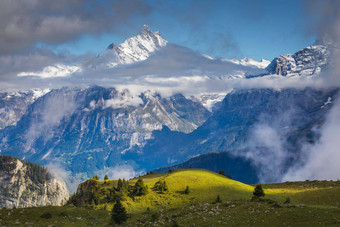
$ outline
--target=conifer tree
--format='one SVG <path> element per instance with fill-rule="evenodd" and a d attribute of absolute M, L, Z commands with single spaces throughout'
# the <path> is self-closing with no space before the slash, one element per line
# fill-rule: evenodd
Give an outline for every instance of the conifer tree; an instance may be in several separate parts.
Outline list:
<path fill-rule="evenodd" d="M 119 178 L 117 185 L 117 189 L 118 191 L 122 191 L 123 187 L 123 181 L 120 179 Z"/>
<path fill-rule="evenodd" d="M 129 185 L 128 181 L 126 181 L 123 177 L 123 181 L 122 184 L 123 182 L 123 187 L 125 191 L 128 191 L 129 189 Z"/>
<path fill-rule="evenodd" d="M 189 186 L 187 186 L 184 192 L 185 194 L 189 194 L 190 192 Z"/>
<path fill-rule="evenodd" d="M 109 179 L 107 175 L 105 175 L 104 180 L 108 180 Z"/>
<path fill-rule="evenodd" d="M 225 176 L 226 176 L 225 171 L 224 170 L 220 170 L 219 169 L 218 174 Z"/>
<path fill-rule="evenodd" d="M 215 201 L 217 203 L 221 203 L 222 201 L 220 197 L 220 195 L 218 195 Z"/>
<path fill-rule="evenodd" d="M 148 192 L 147 187 L 145 185 L 143 180 L 142 179 L 138 179 L 136 183 L 135 184 L 133 194 L 137 196 L 146 195 Z"/>
<path fill-rule="evenodd" d="M 253 195 L 253 196 L 258 198 L 260 197 L 264 197 L 265 195 L 264 191 L 263 190 L 261 185 L 257 185 L 254 190 Z"/>
<path fill-rule="evenodd" d="M 120 200 L 117 200 L 114 206 L 113 205 L 112 214 L 112 220 L 117 224 L 122 224 L 127 221 L 128 218 L 127 213 L 125 208 L 122 204 Z"/>

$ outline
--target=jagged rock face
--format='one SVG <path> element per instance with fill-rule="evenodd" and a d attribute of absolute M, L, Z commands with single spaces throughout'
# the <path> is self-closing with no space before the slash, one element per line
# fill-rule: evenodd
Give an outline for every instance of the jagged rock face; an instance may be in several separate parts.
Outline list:
<path fill-rule="evenodd" d="M 290 54 L 286 54 L 274 59 L 271 63 L 267 68 L 270 73 L 285 76 L 296 76 L 294 75 L 305 76 L 316 75 L 326 66 L 329 55 L 330 54 L 327 46 L 323 45 L 312 45 L 301 50 L 292 55 Z"/>
<path fill-rule="evenodd" d="M 36 89 L 32 90 L 15 92 L 10 92 L 0 93 L 0 129 L 2 129 L 6 127 L 11 125 L 15 125 L 26 111 L 26 108 L 31 104 L 38 98 L 43 95 L 49 92 L 49 90 L 43 90 Z"/>
<path fill-rule="evenodd" d="M 0 207 L 12 208 L 15 207 L 26 207 L 45 206 L 49 205 L 58 206 L 62 205 L 69 199 L 69 194 L 65 182 L 56 179 L 44 171 L 42 167 L 38 166 L 33 167 L 25 162 L 24 162 L 19 159 L 6 156 L 0 156 Z M 37 173 L 40 169 L 41 173 Z"/>
<path fill-rule="evenodd" d="M 45 164 L 56 161 L 66 165 L 73 173 L 89 173 L 90 177 L 94 171 L 115 165 L 127 159 L 132 154 L 137 155 L 143 155 L 141 148 L 145 145 L 146 141 L 150 139 L 154 130 L 160 130 L 165 125 L 172 130 L 188 133 L 194 130 L 206 120 L 210 114 L 201 104 L 192 101 L 179 94 L 164 99 L 160 95 L 149 92 L 145 92 L 139 95 L 134 95 L 126 90 L 120 92 L 113 88 L 94 87 L 84 89 L 59 89 L 53 90 L 28 107 L 26 112 L 16 126 L 0 131 L 0 149 L 7 154 L 18 155 L 28 160 Z"/>

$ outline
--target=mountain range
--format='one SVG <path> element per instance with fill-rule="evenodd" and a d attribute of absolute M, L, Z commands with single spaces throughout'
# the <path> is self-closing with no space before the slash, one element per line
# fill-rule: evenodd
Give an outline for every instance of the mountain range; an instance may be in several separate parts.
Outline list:
<path fill-rule="evenodd" d="M 135 76 L 143 74 L 142 86 L 147 81 L 141 91 L 126 88 L 118 89 L 114 85 L 53 88 L 42 90 L 34 90 L 0 93 L 0 154 L 8 154 L 45 165 L 53 163 L 63 166 L 73 177 L 86 179 L 95 174 L 111 173 L 112 168 L 130 166 L 135 172 L 153 170 L 166 172 L 168 168 L 203 167 L 216 171 L 221 168 L 245 183 L 255 183 L 259 181 L 277 181 L 291 164 L 302 162 L 301 143 L 313 143 L 321 137 L 314 130 L 324 123 L 336 97 L 338 89 L 292 88 L 276 89 L 260 88 L 214 90 L 214 85 L 209 92 L 192 87 L 196 95 L 188 95 L 175 91 L 162 93 L 148 87 L 149 82 L 158 85 L 159 81 L 166 84 L 181 83 L 179 75 L 190 81 L 213 80 L 216 85 L 232 82 L 238 79 L 245 81 L 259 77 L 302 77 L 317 76 L 327 68 L 330 51 L 329 45 L 318 44 L 307 47 L 294 54 L 282 55 L 270 62 L 265 60 L 259 62 L 248 58 L 240 60 L 216 59 L 168 42 L 157 32 L 153 32 L 145 25 L 138 35 L 127 39 L 120 45 L 110 44 L 102 54 L 76 65 L 57 65 L 49 66 L 40 72 L 22 72 L 18 76 L 36 76 L 44 78 L 59 77 L 77 77 L 82 73 L 100 77 L 103 72 L 111 77 L 130 82 L 131 78 L 138 80 Z M 279 145 L 264 143 L 257 137 L 260 130 L 272 132 Z M 270 165 L 261 156 L 274 160 L 283 149 L 289 153 Z M 268 171 L 272 173 L 264 180 L 262 171 Z M 175 69 L 171 66 L 173 62 L 179 63 Z M 219 165 L 210 160 L 219 160 Z M 186 59 L 190 59 L 190 64 L 186 64 Z"/>

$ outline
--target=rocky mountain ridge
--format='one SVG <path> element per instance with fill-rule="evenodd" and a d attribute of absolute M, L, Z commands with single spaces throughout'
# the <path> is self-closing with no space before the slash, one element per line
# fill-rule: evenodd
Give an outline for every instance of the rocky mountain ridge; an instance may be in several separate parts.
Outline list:
<path fill-rule="evenodd" d="M 74 173 L 83 173 L 88 177 L 98 170 L 117 165 L 122 162 L 130 160 L 131 155 L 143 156 L 141 149 L 152 136 L 152 132 L 161 129 L 165 125 L 172 130 L 187 133 L 191 132 L 205 121 L 210 114 L 201 104 L 192 101 L 179 94 L 164 99 L 158 94 L 147 91 L 138 95 L 134 95 L 127 90 L 119 91 L 113 88 L 105 88 L 96 86 L 82 89 L 56 89 L 41 97 L 29 107 L 16 126 L 6 128 L 0 132 L 0 150 L 7 154 L 16 155 L 31 161 L 46 164 L 52 161 L 56 161 L 64 165 Z"/>
<path fill-rule="evenodd" d="M 4 156 L 0 155 L 0 207 L 12 208 L 14 207 L 19 208 L 37 206 L 46 206 L 48 205 L 59 206 L 66 202 L 69 196 L 68 190 L 64 181 L 58 180 L 48 173 L 46 169 L 38 165 L 26 162 L 19 159 L 8 156 Z"/>

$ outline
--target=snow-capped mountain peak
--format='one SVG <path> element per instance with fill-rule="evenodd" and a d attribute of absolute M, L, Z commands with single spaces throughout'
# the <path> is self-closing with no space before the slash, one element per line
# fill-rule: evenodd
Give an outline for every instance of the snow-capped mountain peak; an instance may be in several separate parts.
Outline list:
<path fill-rule="evenodd" d="M 112 43 L 109 45 L 105 52 L 101 54 L 98 58 L 102 59 L 106 66 L 111 67 L 121 64 L 129 64 L 145 60 L 154 52 L 167 44 L 167 41 L 164 39 L 162 37 L 158 31 L 154 32 L 150 30 L 150 28 L 145 24 L 140 31 L 138 35 L 129 38 L 119 45 Z"/>

